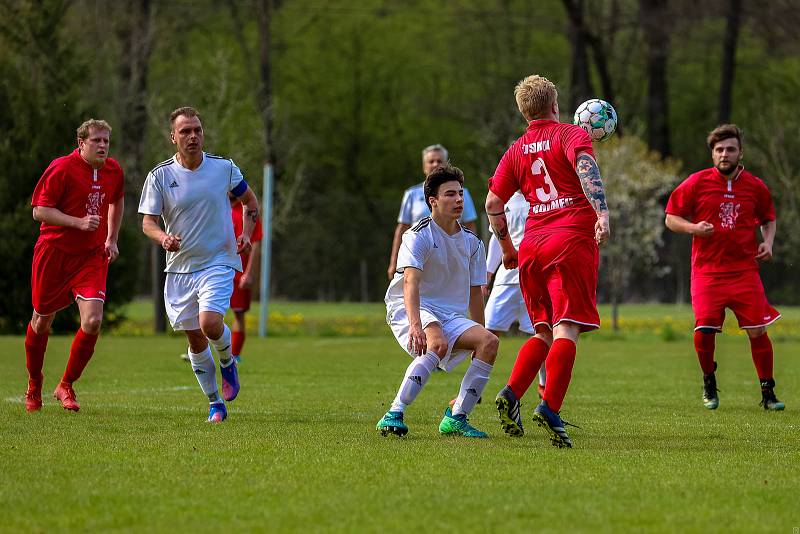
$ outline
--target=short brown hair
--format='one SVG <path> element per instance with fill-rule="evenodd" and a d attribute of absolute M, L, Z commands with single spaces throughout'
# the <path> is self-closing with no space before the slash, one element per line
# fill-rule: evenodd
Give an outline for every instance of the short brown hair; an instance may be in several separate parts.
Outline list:
<path fill-rule="evenodd" d="M 99 130 L 104 130 L 109 132 L 109 135 L 112 131 L 111 126 L 104 120 L 92 119 L 88 119 L 81 124 L 77 129 L 77 138 L 84 140 L 88 139 L 90 130 L 92 128 Z"/>
<path fill-rule="evenodd" d="M 429 209 L 432 209 L 429 199 L 438 195 L 439 189 L 442 184 L 451 181 L 458 181 L 463 187 L 464 179 L 464 174 L 460 169 L 447 163 L 444 163 L 437 167 L 428 174 L 424 182 L 423 189 L 425 197 L 425 201 Z"/>
<path fill-rule="evenodd" d="M 547 113 L 550 107 L 557 99 L 558 94 L 555 85 L 545 77 L 537 75 L 531 75 L 520 81 L 515 88 L 514 94 L 519 110 L 528 121 L 539 118 Z"/>
<path fill-rule="evenodd" d="M 170 115 L 170 126 L 173 127 L 176 119 L 180 116 L 192 117 L 196 117 L 203 122 L 198 112 L 195 108 L 187 106 L 176 108 Z"/>
<path fill-rule="evenodd" d="M 717 143 L 726 139 L 736 138 L 740 149 L 742 148 L 742 133 L 739 127 L 734 124 L 721 124 L 709 133 L 707 137 L 707 146 L 711 151 Z"/>

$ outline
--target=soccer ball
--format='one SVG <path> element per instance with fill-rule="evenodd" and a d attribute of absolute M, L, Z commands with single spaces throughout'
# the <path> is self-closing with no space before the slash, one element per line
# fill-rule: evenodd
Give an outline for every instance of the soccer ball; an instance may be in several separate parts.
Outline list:
<path fill-rule="evenodd" d="M 612 135 L 616 128 L 617 122 L 617 114 L 613 107 L 606 101 L 599 99 L 590 99 L 579 105 L 574 115 L 574 124 L 585 130 L 589 135 L 593 141 L 602 141 L 607 139 Z"/>

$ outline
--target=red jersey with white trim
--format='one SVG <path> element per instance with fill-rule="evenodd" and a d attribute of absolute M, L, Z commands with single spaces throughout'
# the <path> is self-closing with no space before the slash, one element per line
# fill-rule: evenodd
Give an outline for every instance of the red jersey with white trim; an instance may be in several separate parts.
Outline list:
<path fill-rule="evenodd" d="M 243 204 L 237 200 L 232 205 L 232 219 L 234 230 L 234 235 L 237 237 L 243 233 Z M 262 240 L 263 238 L 262 224 L 260 218 L 259 218 L 252 232 L 251 239 L 250 239 L 253 244 Z M 243 270 L 247 265 L 249 253 L 242 253 L 240 256 Z"/>
<path fill-rule="evenodd" d="M 671 195 L 665 210 L 667 214 L 677 215 L 695 222 L 706 221 L 714 226 L 714 232 L 708 237 L 694 236 L 692 244 L 692 274 L 718 274 L 758 270 L 758 263 L 755 258 L 758 247 L 756 228 L 769 221 L 775 221 L 775 210 L 771 194 L 762 180 L 743 169 L 731 181 L 713 167 L 693 174 L 680 184 Z"/>
<path fill-rule="evenodd" d="M 489 189 L 506 203 L 517 190 L 521 191 L 530 205 L 525 234 L 547 234 L 564 231 L 579 233 L 594 238 L 594 226 L 598 218 L 586 197 L 575 169 L 578 153 L 585 152 L 593 156 L 592 143 L 588 134 L 580 127 L 551 120 L 534 120 L 529 125 L 524 135 L 511 145 L 502 158 L 493 176 L 489 181 Z"/>
<path fill-rule="evenodd" d="M 75 217 L 82 218 L 89 214 L 102 216 L 98 229 L 91 232 L 83 231 L 78 229 L 41 223 L 39 241 L 48 243 L 66 252 L 78 253 L 87 252 L 104 245 L 108 231 L 108 206 L 121 198 L 124 193 L 124 175 L 120 166 L 113 158 L 107 158 L 102 168 L 96 170 L 80 156 L 78 148 L 70 154 L 53 160 L 45 171 L 37 184 L 32 197 L 31 205 L 56 208 L 63 213 Z"/>

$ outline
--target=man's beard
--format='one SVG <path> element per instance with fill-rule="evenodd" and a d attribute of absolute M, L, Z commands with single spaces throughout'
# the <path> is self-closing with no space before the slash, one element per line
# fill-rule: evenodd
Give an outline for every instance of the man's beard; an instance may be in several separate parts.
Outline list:
<path fill-rule="evenodd" d="M 721 173 L 725 175 L 730 175 L 735 171 L 738 166 L 738 162 L 723 162 L 725 163 L 720 163 L 716 165 L 717 170 Z"/>

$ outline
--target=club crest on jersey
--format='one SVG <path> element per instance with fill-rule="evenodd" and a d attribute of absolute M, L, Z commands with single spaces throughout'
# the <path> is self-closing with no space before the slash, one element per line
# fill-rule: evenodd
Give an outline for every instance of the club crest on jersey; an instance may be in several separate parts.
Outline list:
<path fill-rule="evenodd" d="M 724 202 L 720 204 L 720 211 L 719 216 L 722 228 L 733 230 L 736 226 L 736 221 L 739 215 L 740 204 L 735 204 L 732 202 Z"/>
<path fill-rule="evenodd" d="M 105 193 L 93 192 L 88 195 L 87 199 L 86 208 L 88 215 L 98 215 L 100 212 L 100 207 L 105 197 Z"/>

